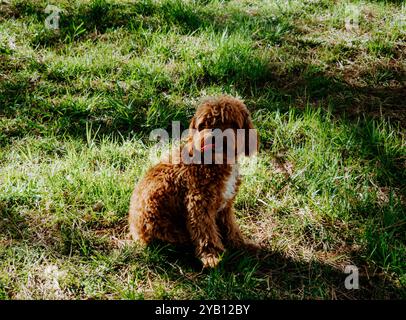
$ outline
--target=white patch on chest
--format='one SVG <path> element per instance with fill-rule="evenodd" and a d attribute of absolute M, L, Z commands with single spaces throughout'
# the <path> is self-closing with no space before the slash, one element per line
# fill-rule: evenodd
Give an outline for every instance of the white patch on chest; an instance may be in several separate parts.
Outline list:
<path fill-rule="evenodd" d="M 218 211 L 220 211 L 225 208 L 225 207 L 229 200 L 233 198 L 236 193 L 236 188 L 239 175 L 238 169 L 237 165 L 232 165 L 232 170 L 230 174 L 225 182 L 225 185 L 222 196 L 222 202 L 220 207 Z"/>

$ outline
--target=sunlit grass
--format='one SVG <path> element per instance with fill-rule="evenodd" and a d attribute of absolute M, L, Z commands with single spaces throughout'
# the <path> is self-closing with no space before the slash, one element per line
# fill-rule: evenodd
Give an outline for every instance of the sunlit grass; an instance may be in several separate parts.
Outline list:
<path fill-rule="evenodd" d="M 96 1 L 54 1 L 63 10 L 58 33 L 44 29 L 46 1 L 15 1 L 1 5 L 0 26 L 0 299 L 203 299 L 404 298 L 406 285 L 405 134 L 405 29 L 399 21 L 401 2 L 359 1 L 340 2 L 328 1 Z M 219 269 L 203 271 L 192 250 L 157 244 L 145 249 L 127 242 L 127 214 L 130 195 L 134 184 L 154 161 L 151 155 L 153 144 L 148 138 L 150 131 L 157 128 L 171 129 L 171 121 L 179 121 L 186 128 L 200 98 L 224 92 L 245 99 L 260 134 L 261 151 L 255 161 L 242 163 L 243 183 L 235 204 L 238 221 L 244 234 L 268 249 L 257 259 L 242 252 L 226 252 Z M 351 291 L 344 288 L 344 266 L 354 264 L 360 269 L 360 290 Z M 353 32 L 345 27 L 346 11 L 351 5 L 360 10 L 359 29 Z"/>

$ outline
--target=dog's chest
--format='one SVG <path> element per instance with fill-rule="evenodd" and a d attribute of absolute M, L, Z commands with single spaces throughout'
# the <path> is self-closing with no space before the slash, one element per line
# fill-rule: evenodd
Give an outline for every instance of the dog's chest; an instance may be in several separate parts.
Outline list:
<path fill-rule="evenodd" d="M 219 211 L 225 208 L 225 207 L 229 200 L 230 200 L 235 196 L 237 189 L 238 179 L 239 175 L 237 166 L 233 166 L 232 170 L 230 174 L 227 178 L 225 182 L 222 194 L 222 200 L 221 204 L 219 208 Z"/>

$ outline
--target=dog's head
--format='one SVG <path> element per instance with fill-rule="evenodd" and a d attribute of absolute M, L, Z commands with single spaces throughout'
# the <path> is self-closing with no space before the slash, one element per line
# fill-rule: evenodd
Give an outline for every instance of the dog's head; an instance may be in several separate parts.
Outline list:
<path fill-rule="evenodd" d="M 205 100 L 198 108 L 189 126 L 190 132 L 189 137 L 190 147 L 189 154 L 197 151 L 204 155 L 206 160 L 211 158 L 212 163 L 231 163 L 235 162 L 238 156 L 243 155 L 250 156 L 254 154 L 258 151 L 258 136 L 251 119 L 250 114 L 246 106 L 241 100 L 228 96 L 220 96 L 222 97 Z"/>

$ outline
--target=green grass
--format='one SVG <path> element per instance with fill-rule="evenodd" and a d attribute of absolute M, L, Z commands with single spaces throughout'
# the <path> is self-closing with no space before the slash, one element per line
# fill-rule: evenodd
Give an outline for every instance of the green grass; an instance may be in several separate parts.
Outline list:
<path fill-rule="evenodd" d="M 0 299 L 301 299 L 406 298 L 406 58 L 406 20 L 401 24 L 402 1 L 164 1 L 53 1 L 61 10 L 60 29 L 56 32 L 44 28 L 46 1 L 29 0 L 0 4 Z M 257 258 L 241 252 L 227 252 L 217 270 L 203 270 L 191 250 L 158 243 L 145 249 L 126 241 L 129 198 L 134 184 L 152 163 L 152 142 L 147 139 L 154 128 L 169 129 L 173 120 L 180 121 L 185 128 L 200 98 L 221 93 L 242 97 L 251 111 L 261 139 L 261 151 L 254 167 L 244 163 L 244 181 L 236 200 L 236 214 L 243 233 L 268 249 Z M 344 267 L 349 264 L 356 265 L 360 273 L 360 290 L 346 290 Z M 351 6 L 360 9 L 359 30 L 351 31 L 345 29 L 345 16 Z"/>

